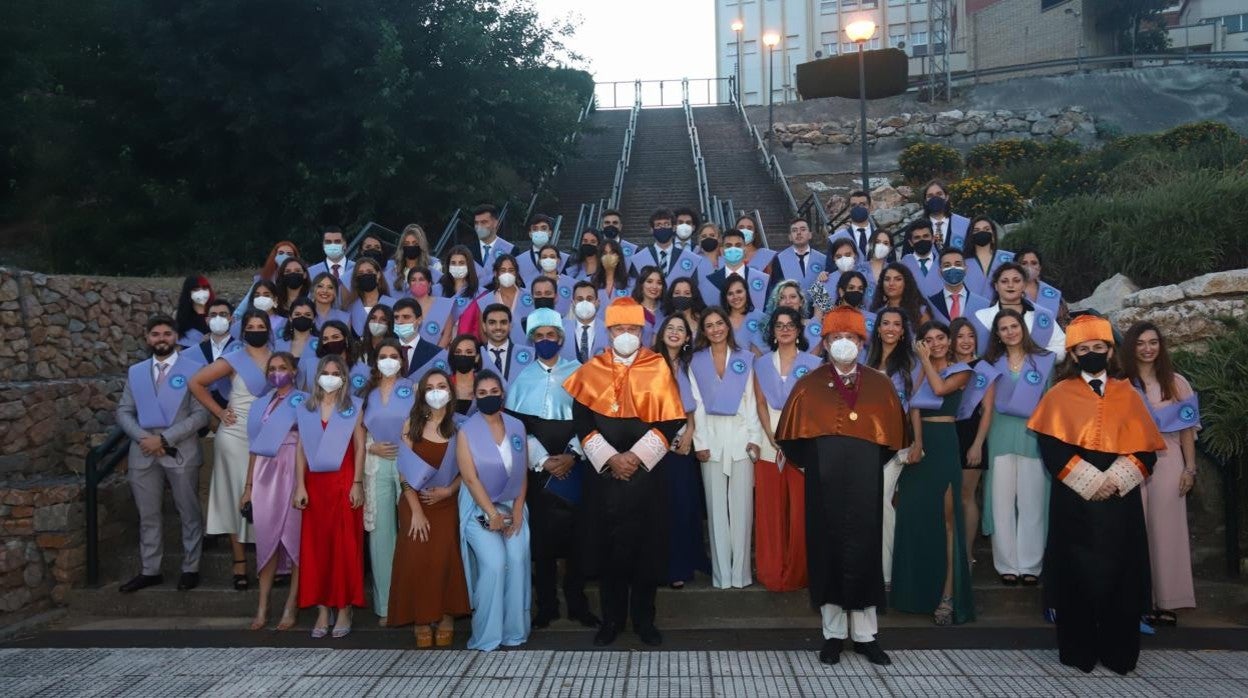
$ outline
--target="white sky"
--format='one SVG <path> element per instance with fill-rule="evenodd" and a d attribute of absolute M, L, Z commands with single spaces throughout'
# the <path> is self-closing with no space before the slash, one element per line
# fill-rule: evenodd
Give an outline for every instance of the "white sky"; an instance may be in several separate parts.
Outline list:
<path fill-rule="evenodd" d="M 529 0 L 547 23 L 578 15 L 582 20 L 575 34 L 568 42 L 568 48 L 586 58 L 587 65 L 578 66 L 591 72 L 599 82 L 650 79 L 709 78 L 715 74 L 714 33 L 714 0 Z"/>

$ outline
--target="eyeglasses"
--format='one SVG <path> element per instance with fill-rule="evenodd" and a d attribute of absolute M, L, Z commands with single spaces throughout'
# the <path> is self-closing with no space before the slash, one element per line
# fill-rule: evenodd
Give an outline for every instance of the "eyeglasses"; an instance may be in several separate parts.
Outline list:
<path fill-rule="evenodd" d="M 774 331 L 796 330 L 798 326 L 794 323 L 789 322 L 787 323 L 776 323 L 774 326 Z"/>

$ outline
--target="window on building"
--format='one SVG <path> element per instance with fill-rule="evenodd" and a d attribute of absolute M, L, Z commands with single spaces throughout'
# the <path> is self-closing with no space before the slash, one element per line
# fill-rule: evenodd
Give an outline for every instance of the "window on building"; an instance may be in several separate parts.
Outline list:
<path fill-rule="evenodd" d="M 1248 14 L 1236 14 L 1204 19 L 1203 23 L 1214 24 L 1220 24 L 1224 26 L 1228 34 L 1248 32 Z"/>
<path fill-rule="evenodd" d="M 735 40 L 726 44 L 726 51 L 725 55 L 730 58 L 735 58 L 737 55 L 737 44 Z"/>
<path fill-rule="evenodd" d="M 891 25 L 888 29 L 888 46 L 896 48 L 902 43 L 906 41 L 906 29 L 905 25 Z"/>
<path fill-rule="evenodd" d="M 820 5 L 820 11 L 821 15 L 830 15 L 838 13 L 838 4 L 837 0 L 821 0 Z"/>
<path fill-rule="evenodd" d="M 902 6 L 906 4 L 906 0 L 888 0 L 888 6 Z"/>
<path fill-rule="evenodd" d="M 1041 0 L 1041 10 L 1042 12 L 1057 6 L 1064 3 L 1069 0 Z"/>
<path fill-rule="evenodd" d="M 921 31 L 912 31 L 910 37 L 910 44 L 915 53 L 913 55 L 924 55 L 919 53 L 921 48 L 925 52 L 928 41 L 928 33 L 925 29 Z"/>
<path fill-rule="evenodd" d="M 753 55 L 757 54 L 758 50 L 757 42 L 753 40 L 745 41 L 743 45 L 745 56 Z"/>
<path fill-rule="evenodd" d="M 823 51 L 825 56 L 830 57 L 839 55 L 839 45 L 834 41 L 823 44 Z"/>

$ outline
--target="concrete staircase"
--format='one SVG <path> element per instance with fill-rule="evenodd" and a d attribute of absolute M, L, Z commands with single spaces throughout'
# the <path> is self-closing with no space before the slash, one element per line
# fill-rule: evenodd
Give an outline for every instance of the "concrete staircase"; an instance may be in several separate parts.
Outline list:
<path fill-rule="evenodd" d="M 577 155 L 562 165 L 550 185 L 554 200 L 543 212 L 553 216 L 563 215 L 561 246 L 567 247 L 580 231 L 574 231 L 580 204 L 597 202 L 610 196 L 616 166 L 622 150 L 624 135 L 627 129 L 630 115 L 629 110 L 600 110 L 592 114 L 577 143 Z"/>
<path fill-rule="evenodd" d="M 787 246 L 789 211 L 787 201 L 780 186 L 773 182 L 756 149 L 754 139 L 745 129 L 740 116 L 732 105 L 693 108 L 693 115 L 706 165 L 710 193 L 721 200 L 730 199 L 736 209 L 751 212 L 756 208 L 760 213 L 770 246 L 778 249 Z"/>
<path fill-rule="evenodd" d="M 649 216 L 655 209 L 684 207 L 699 208 L 697 182 L 683 108 L 662 108 L 640 110 L 630 167 L 627 174 L 620 207 L 624 225 L 623 237 L 640 245 L 650 244 L 653 240 L 648 225 Z"/>

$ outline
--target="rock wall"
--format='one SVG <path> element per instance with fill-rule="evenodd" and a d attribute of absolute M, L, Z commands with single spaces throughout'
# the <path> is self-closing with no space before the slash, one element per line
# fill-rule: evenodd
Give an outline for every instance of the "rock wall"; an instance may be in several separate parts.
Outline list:
<path fill-rule="evenodd" d="M 1137 321 L 1148 321 L 1156 324 L 1173 347 L 1199 351 L 1204 349 L 1206 341 L 1224 330 L 1223 318 L 1244 319 L 1248 314 L 1248 268 L 1230 271 L 1210 273 L 1177 284 L 1143 289 L 1129 294 L 1122 298 L 1122 308 L 1110 312 L 1110 317 L 1119 329 L 1124 331 Z"/>
<path fill-rule="evenodd" d="M 956 109 L 937 113 L 903 113 L 881 118 L 868 118 L 866 126 L 868 146 L 900 145 L 905 138 L 921 138 L 925 141 L 955 146 L 983 143 L 998 139 L 1050 139 L 1059 137 L 1086 143 L 1094 141 L 1096 132 L 1094 117 L 1077 105 L 1061 109 L 1018 111 L 1004 110 L 984 111 L 976 110 L 964 111 Z M 847 149 L 860 143 L 860 119 L 854 118 L 831 121 L 775 124 L 776 137 L 782 145 L 791 150 Z"/>

